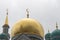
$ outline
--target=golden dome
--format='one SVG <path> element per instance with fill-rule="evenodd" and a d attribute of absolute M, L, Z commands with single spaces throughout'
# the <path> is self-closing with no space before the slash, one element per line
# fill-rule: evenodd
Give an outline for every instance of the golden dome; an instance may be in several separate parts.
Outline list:
<path fill-rule="evenodd" d="M 23 19 L 14 24 L 13 29 L 12 27 L 12 32 L 11 33 L 12 37 L 18 34 L 24 33 L 28 34 L 26 33 L 30 34 L 34 34 L 38 35 L 42 37 L 44 37 L 44 31 L 40 23 L 33 19 L 29 18 L 24 18 L 26 19 Z"/>

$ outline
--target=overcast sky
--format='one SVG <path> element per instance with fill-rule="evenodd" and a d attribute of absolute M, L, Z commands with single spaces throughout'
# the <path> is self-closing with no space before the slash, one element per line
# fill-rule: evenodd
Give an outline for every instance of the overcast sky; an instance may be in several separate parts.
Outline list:
<path fill-rule="evenodd" d="M 30 18 L 33 18 L 39 21 L 40 23 L 40 25 L 41 23 L 44 29 L 44 32 L 47 33 L 49 28 L 50 32 L 51 32 L 56 29 L 55 26 L 57 25 L 55 25 L 57 21 L 59 28 L 60 30 L 60 0 L 0 0 L 0 30 L 1 28 L 0 33 L 2 32 L 2 25 L 3 25 L 5 20 L 6 14 L 7 11 L 6 11 L 8 7 L 9 19 L 10 30 L 11 32 L 11 29 L 14 23 L 21 19 L 26 17 L 26 9 L 29 8 L 30 14 Z"/>

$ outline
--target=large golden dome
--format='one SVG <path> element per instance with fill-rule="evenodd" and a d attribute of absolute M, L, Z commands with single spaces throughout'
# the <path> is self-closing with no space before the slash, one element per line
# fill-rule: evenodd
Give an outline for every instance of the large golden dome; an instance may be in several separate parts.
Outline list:
<path fill-rule="evenodd" d="M 33 19 L 29 18 L 24 18 L 26 19 L 23 19 L 14 24 L 13 29 L 12 27 L 12 32 L 11 33 L 12 37 L 17 35 L 18 34 L 25 33 L 28 34 L 26 33 L 30 34 L 34 34 L 38 35 L 42 37 L 44 36 L 44 31 L 40 23 Z"/>

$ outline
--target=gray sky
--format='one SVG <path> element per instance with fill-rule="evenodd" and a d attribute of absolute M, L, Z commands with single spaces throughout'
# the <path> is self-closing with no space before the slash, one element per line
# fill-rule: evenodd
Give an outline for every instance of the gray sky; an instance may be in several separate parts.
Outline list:
<path fill-rule="evenodd" d="M 33 18 L 39 21 L 40 23 L 40 25 L 41 23 L 43 27 L 46 34 L 47 33 L 49 28 L 50 32 L 53 32 L 51 31 L 55 30 L 55 25 L 57 20 L 57 22 L 60 30 L 60 0 L 0 0 L 0 30 L 1 28 L 0 33 L 2 32 L 2 25 L 3 25 L 5 20 L 6 14 L 7 11 L 6 11 L 8 7 L 9 19 L 10 30 L 11 32 L 11 29 L 14 23 L 21 19 L 26 17 L 26 9 L 29 8 L 30 12 L 30 18 Z"/>

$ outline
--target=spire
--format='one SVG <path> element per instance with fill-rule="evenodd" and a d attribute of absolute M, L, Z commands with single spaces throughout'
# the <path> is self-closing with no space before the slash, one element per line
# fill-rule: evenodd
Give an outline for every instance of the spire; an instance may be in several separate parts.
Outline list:
<path fill-rule="evenodd" d="M 27 14 L 27 18 L 29 18 L 29 12 L 28 7 L 26 10 Z"/>
<path fill-rule="evenodd" d="M 48 34 L 50 32 L 48 28 Z"/>
<path fill-rule="evenodd" d="M 56 29 L 58 29 L 58 25 L 56 21 Z"/>
<path fill-rule="evenodd" d="M 5 22 L 5 24 L 8 24 L 8 8 L 7 10 Z"/>

